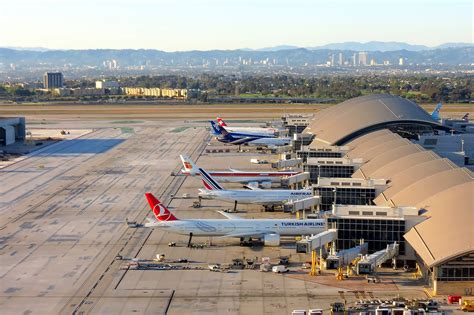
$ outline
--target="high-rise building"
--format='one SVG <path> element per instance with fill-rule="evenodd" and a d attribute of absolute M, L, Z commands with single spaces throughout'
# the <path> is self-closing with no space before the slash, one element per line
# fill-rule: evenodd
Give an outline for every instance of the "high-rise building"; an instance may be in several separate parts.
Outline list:
<path fill-rule="evenodd" d="M 354 53 L 352 57 L 352 65 L 355 66 L 357 65 L 356 60 L 356 53 Z"/>
<path fill-rule="evenodd" d="M 341 67 L 344 63 L 343 53 L 341 52 L 339 52 L 338 59 L 338 63 Z"/>
<path fill-rule="evenodd" d="M 45 89 L 62 88 L 63 86 L 63 74 L 60 72 L 48 72 L 44 74 L 43 79 L 43 84 Z"/>
<path fill-rule="evenodd" d="M 402 58 L 399 58 L 399 65 L 402 66 L 404 65 L 404 58 L 400 57 Z"/>
<path fill-rule="evenodd" d="M 359 60 L 358 64 L 360 65 L 364 65 L 365 67 L 368 63 L 367 64 L 368 57 L 368 53 L 366 52 L 359 52 L 358 57 L 359 55 Z"/>

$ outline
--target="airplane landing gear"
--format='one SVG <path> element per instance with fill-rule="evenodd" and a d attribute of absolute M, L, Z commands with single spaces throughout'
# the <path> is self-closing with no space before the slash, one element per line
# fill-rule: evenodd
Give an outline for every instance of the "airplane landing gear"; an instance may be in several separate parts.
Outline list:
<path fill-rule="evenodd" d="M 191 245 L 192 238 L 193 234 L 191 231 L 189 234 L 189 238 L 187 246 L 189 248 Z"/>
<path fill-rule="evenodd" d="M 238 202 L 236 199 L 234 202 L 234 212 L 238 211 L 237 210 L 237 206 Z"/>

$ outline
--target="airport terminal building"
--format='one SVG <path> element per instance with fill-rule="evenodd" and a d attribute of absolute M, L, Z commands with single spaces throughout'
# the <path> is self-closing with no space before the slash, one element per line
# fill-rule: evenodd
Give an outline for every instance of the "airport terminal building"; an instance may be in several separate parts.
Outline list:
<path fill-rule="evenodd" d="M 353 248 L 361 238 L 369 242 L 369 253 L 382 249 L 395 241 L 400 244 L 399 259 L 405 264 L 416 264 L 433 294 L 455 294 L 474 295 L 474 173 L 469 169 L 470 159 L 466 153 L 473 149 L 470 142 L 464 143 L 461 159 L 456 160 L 425 147 L 420 139 L 443 137 L 463 138 L 462 132 L 455 133 L 448 127 L 435 120 L 424 110 L 416 104 L 406 99 L 390 95 L 370 95 L 349 100 L 324 110 L 316 114 L 303 133 L 315 138 L 309 145 L 294 153 L 294 157 L 305 157 L 304 170 L 310 173 L 310 180 L 316 195 L 321 196 L 319 210 L 331 214 L 328 221 L 337 231 L 337 250 Z M 333 152 L 332 157 L 318 157 L 318 152 Z"/>

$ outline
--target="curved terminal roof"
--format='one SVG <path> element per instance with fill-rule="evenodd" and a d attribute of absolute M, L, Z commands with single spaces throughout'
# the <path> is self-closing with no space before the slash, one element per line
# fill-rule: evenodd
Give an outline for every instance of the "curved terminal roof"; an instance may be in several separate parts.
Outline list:
<path fill-rule="evenodd" d="M 373 173 L 386 165 L 392 161 L 414 153 L 419 152 L 424 150 L 421 146 L 412 143 L 406 139 L 401 139 L 396 142 L 398 143 L 388 142 L 383 145 L 379 146 L 379 150 L 376 151 L 374 156 L 370 158 L 368 162 L 364 164 L 354 173 L 353 178 L 373 178 L 371 179 L 380 178 L 374 176 Z M 389 177 L 384 179 L 390 179 Z"/>
<path fill-rule="evenodd" d="M 362 158 L 365 162 L 351 177 L 379 179 L 388 179 L 388 188 L 375 199 L 374 203 L 378 206 L 414 206 L 420 208 L 423 221 L 409 230 L 404 237 L 428 266 L 433 266 L 473 251 L 474 247 L 474 230 L 471 222 L 474 222 L 474 174 L 466 168 L 459 168 L 453 162 L 419 146 L 386 129 L 368 133 L 351 141 L 346 144 L 350 149 L 347 154 L 351 158 Z"/>
<path fill-rule="evenodd" d="M 387 94 L 377 94 L 354 98 L 346 101 L 317 113 L 312 121 L 305 130 L 305 133 L 311 133 L 316 136 L 315 141 L 331 145 L 343 145 L 356 138 L 369 132 L 401 124 L 413 124 L 444 128 L 436 121 L 424 110 L 416 104 L 404 98 Z"/>
<path fill-rule="evenodd" d="M 431 151 L 427 151 L 423 149 L 416 152 L 389 161 L 378 169 L 373 171 L 371 175 L 372 178 L 390 178 L 390 177 L 416 165 L 421 163 L 425 163 L 432 160 L 440 159 L 440 157 L 436 154 Z"/>
<path fill-rule="evenodd" d="M 429 197 L 419 202 L 416 206 L 427 210 L 428 219 L 416 225 L 405 234 L 404 237 L 428 266 L 434 266 L 464 254 L 474 251 L 474 229 L 472 225 L 474 221 L 474 198 L 473 194 L 474 188 L 474 181 L 471 180 L 451 187 Z"/>
<path fill-rule="evenodd" d="M 381 195 L 374 199 L 375 204 L 380 205 L 388 205 L 392 202 L 398 206 L 407 205 L 413 206 L 421 199 L 424 194 L 435 193 L 450 187 L 453 184 L 458 184 L 468 180 L 469 176 L 463 176 L 467 170 L 459 168 L 447 159 L 439 159 L 432 160 L 410 167 L 399 173 L 394 175 L 390 179 L 390 187 L 384 191 Z M 452 179 L 454 182 L 447 181 Z"/>
<path fill-rule="evenodd" d="M 367 161 L 374 157 L 383 150 L 389 148 L 397 146 L 405 145 L 410 142 L 410 141 L 401 137 L 397 134 L 392 133 L 392 136 L 382 136 L 365 142 L 358 147 L 348 152 L 347 153 L 348 157 L 355 158 L 361 158 L 365 161 Z M 362 150 L 359 148 L 363 148 Z"/>

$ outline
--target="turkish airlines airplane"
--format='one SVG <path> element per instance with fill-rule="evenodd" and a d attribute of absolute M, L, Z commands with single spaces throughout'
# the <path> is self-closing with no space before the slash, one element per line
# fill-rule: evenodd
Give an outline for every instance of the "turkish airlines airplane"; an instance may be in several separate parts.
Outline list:
<path fill-rule="evenodd" d="M 268 135 L 273 136 L 277 134 L 278 130 L 274 128 L 251 127 L 230 127 L 224 120 L 219 117 L 217 117 L 217 121 L 218 123 L 221 127 L 225 127 L 229 132 L 244 132 L 251 133 Z"/>
<path fill-rule="evenodd" d="M 215 236 L 219 237 L 240 238 L 241 242 L 250 241 L 254 238 L 262 240 L 266 246 L 280 246 L 280 236 L 293 236 L 317 234 L 326 231 L 326 223 L 324 219 L 308 219 L 304 220 L 290 219 L 243 219 L 237 216 L 226 213 L 222 211 L 221 214 L 225 215 L 228 219 L 190 219 L 180 220 L 164 205 L 150 193 L 145 194 L 147 200 L 156 220 L 148 219 L 148 223 L 143 226 L 154 228 L 159 228 L 173 233 L 190 236 L 188 246 L 190 245 L 192 236 L 204 236 L 208 237 Z"/>
<path fill-rule="evenodd" d="M 252 171 L 244 171 L 232 169 L 228 171 L 207 171 L 217 181 L 225 183 L 241 183 L 256 187 L 257 186 L 265 188 L 271 188 L 271 184 L 274 182 L 281 182 L 282 177 L 287 177 L 299 174 L 301 172 L 295 171 L 280 171 L 274 172 Z M 192 176 L 200 174 L 198 168 L 188 156 L 180 155 L 184 167 L 181 171 L 183 174 Z"/>
<path fill-rule="evenodd" d="M 289 201 L 293 201 L 313 197 L 313 191 L 309 189 L 297 190 L 285 190 L 281 189 L 269 190 L 263 190 L 249 186 L 250 190 L 226 190 L 217 182 L 204 170 L 198 167 L 205 189 L 200 189 L 199 197 L 200 196 L 206 199 L 215 199 L 235 203 L 236 206 L 238 202 L 246 204 L 259 204 L 267 206 L 281 205 L 286 203 Z"/>

